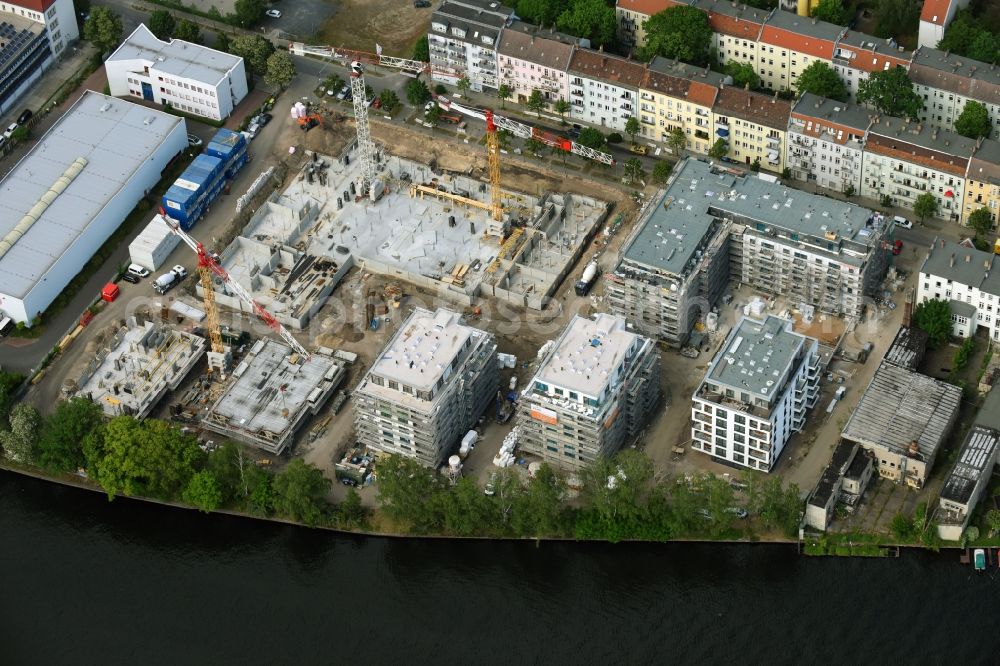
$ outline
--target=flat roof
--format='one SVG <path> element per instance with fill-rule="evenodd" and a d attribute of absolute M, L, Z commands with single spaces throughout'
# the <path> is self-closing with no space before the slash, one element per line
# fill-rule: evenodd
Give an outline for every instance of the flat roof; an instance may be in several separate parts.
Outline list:
<path fill-rule="evenodd" d="M 1000 433 L 1000 390 L 990 390 L 986 395 L 980 408 L 973 422 L 975 424 L 996 430 Z"/>
<path fill-rule="evenodd" d="M 153 67 L 159 71 L 194 80 L 216 85 L 226 77 L 231 70 L 242 62 L 241 57 L 182 40 L 173 39 L 168 42 L 159 39 L 141 22 L 133 32 L 107 60 L 112 61 L 145 60 L 153 61 Z"/>
<path fill-rule="evenodd" d="M 398 330 L 371 367 L 370 374 L 410 387 L 416 391 L 431 391 L 439 380 L 446 380 L 453 375 L 453 363 L 472 338 L 486 335 L 481 331 L 461 323 L 459 314 L 440 307 L 434 312 L 417 307 Z"/>
<path fill-rule="evenodd" d="M 958 387 L 891 364 L 881 363 L 844 429 L 842 436 L 863 445 L 881 446 L 902 455 L 907 455 L 911 442 L 917 441 L 918 453 L 926 460 L 931 459 L 947 435 L 962 399 L 962 390 Z"/>
<path fill-rule="evenodd" d="M 623 254 L 623 258 L 670 273 L 682 275 L 688 268 L 717 215 L 735 216 L 769 226 L 773 225 L 793 232 L 822 237 L 827 233 L 868 245 L 875 243 L 866 224 L 872 212 L 856 205 L 794 189 L 758 178 L 755 174 L 712 165 L 690 157 L 679 165 L 668 188 L 650 208 L 642 227 Z"/>
<path fill-rule="evenodd" d="M 798 353 L 804 346 L 808 338 L 791 330 L 792 321 L 769 315 L 762 321 L 743 316 L 730 332 L 725 342 L 713 360 L 705 379 L 723 387 L 751 394 L 752 398 L 764 397 L 770 402 L 784 385 L 783 381 Z"/>
<path fill-rule="evenodd" d="M 996 460 L 996 451 L 1000 437 L 995 430 L 978 425 L 974 425 L 969 432 L 960 450 L 958 460 L 944 481 L 940 495 L 941 498 L 963 504 L 968 502 L 983 473 L 990 475 Z"/>
<path fill-rule="evenodd" d="M 825 468 L 819 481 L 809 500 L 810 505 L 821 507 L 825 507 L 836 487 L 849 462 L 853 462 L 852 456 L 857 448 L 857 443 L 841 440 L 835 448 L 830 461 Z"/>
<path fill-rule="evenodd" d="M 0 239 L 6 237 L 79 158 L 86 160 L 85 166 L 27 230 L 0 259 L 0 291 L 16 298 L 25 297 L 38 281 L 72 246 L 100 212 L 177 126 L 184 123 L 183 118 L 88 90 L 43 136 L 0 183 Z"/>
<path fill-rule="evenodd" d="M 644 338 L 627 330 L 624 318 L 600 312 L 590 319 L 576 314 L 567 325 L 535 375 L 535 380 L 579 393 L 597 399 L 606 387 L 615 377 L 615 370 L 620 367 L 630 351 L 641 345 Z"/>

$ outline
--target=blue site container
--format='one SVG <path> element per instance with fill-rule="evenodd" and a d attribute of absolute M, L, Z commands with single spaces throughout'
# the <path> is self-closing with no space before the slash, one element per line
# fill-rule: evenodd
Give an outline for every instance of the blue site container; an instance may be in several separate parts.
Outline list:
<path fill-rule="evenodd" d="M 248 160 L 247 143 L 243 134 L 222 128 L 218 130 L 206 148 L 206 153 L 224 160 L 225 177 L 229 179 L 233 178 Z"/>
<path fill-rule="evenodd" d="M 217 157 L 202 154 L 196 157 L 164 195 L 161 201 L 168 215 L 178 221 L 183 229 L 188 230 L 195 224 L 221 189 L 224 182 L 224 172 L 223 161 Z"/>

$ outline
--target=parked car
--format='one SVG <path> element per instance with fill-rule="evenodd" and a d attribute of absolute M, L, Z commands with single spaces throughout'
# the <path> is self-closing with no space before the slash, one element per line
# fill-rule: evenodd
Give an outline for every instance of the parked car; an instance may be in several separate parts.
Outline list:
<path fill-rule="evenodd" d="M 150 275 L 150 271 L 144 267 L 137 264 L 133 263 L 128 266 L 126 273 L 130 274 L 138 278 L 144 278 Z"/>
<path fill-rule="evenodd" d="M 203 140 L 195 135 L 191 134 L 187 134 L 187 140 L 190 147 L 198 147 L 203 144 Z"/>
<path fill-rule="evenodd" d="M 639 144 L 629 144 L 629 151 L 636 154 L 641 155 L 646 155 L 650 149 L 647 146 Z"/>
<path fill-rule="evenodd" d="M 0 337 L 6 336 L 15 326 L 13 320 L 9 317 L 0 315 Z"/>
<path fill-rule="evenodd" d="M 261 113 L 257 118 L 257 122 L 260 127 L 266 126 L 273 118 L 272 114 L 266 113 Z"/>
<path fill-rule="evenodd" d="M 749 515 L 746 509 L 739 507 L 730 507 L 725 510 L 741 519 L 746 519 Z"/>
<path fill-rule="evenodd" d="M 20 125 L 25 123 L 33 116 L 33 112 L 29 109 L 25 109 L 18 117 L 17 122 Z"/>
<path fill-rule="evenodd" d="M 137 284 L 141 281 L 139 277 L 127 272 L 122 274 L 121 279 L 122 280 L 133 284 Z"/>
<path fill-rule="evenodd" d="M 895 226 L 908 229 L 912 229 L 912 222 L 903 217 L 895 215 L 893 219 Z"/>
<path fill-rule="evenodd" d="M 5 139 L 9 139 L 12 135 L 19 126 L 17 122 L 10 124 L 8 128 L 4 131 L 3 136 Z"/>
<path fill-rule="evenodd" d="M 894 243 L 892 253 L 896 256 L 900 255 L 902 251 L 903 246 L 903 242 L 900 240 L 896 240 Z"/>
<path fill-rule="evenodd" d="M 339 100 L 345 100 L 350 93 L 350 89 L 348 85 L 344 85 L 338 93 L 337 92 L 336 99 Z"/>
<path fill-rule="evenodd" d="M 282 11 L 275 9 L 268 9 L 265 13 L 268 17 L 275 18 L 280 18 L 282 15 Z"/>
<path fill-rule="evenodd" d="M 428 8 L 431 6 L 431 2 L 428 0 L 414 0 L 413 4 L 415 8 Z"/>

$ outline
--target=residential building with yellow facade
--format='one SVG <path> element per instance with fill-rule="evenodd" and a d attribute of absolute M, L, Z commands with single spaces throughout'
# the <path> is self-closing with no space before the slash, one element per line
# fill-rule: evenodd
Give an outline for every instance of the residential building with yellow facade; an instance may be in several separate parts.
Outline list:
<path fill-rule="evenodd" d="M 963 199 L 962 215 L 961 219 L 963 224 L 968 224 L 968 219 L 972 212 L 981 208 L 986 208 L 990 211 L 993 221 L 993 226 L 997 225 L 1000 208 L 1000 142 L 985 139 L 969 161 L 968 169 L 965 180 L 965 193 Z"/>
<path fill-rule="evenodd" d="M 623 45 L 631 47 L 641 47 L 645 45 L 645 28 L 644 23 L 652 16 L 671 7 L 696 4 L 697 0 L 616 0 L 616 18 L 619 38 Z"/>
<path fill-rule="evenodd" d="M 649 65 L 639 91 L 639 116 L 642 137 L 665 144 L 669 141 L 670 132 L 677 127 L 683 130 L 687 138 L 686 150 L 705 155 L 715 139 L 711 136 L 711 111 L 720 86 L 732 79 L 721 74 L 657 56 Z"/>
<path fill-rule="evenodd" d="M 785 167 L 786 139 L 792 103 L 771 95 L 725 86 L 718 92 L 712 111 L 712 136 L 727 140 L 729 157 L 735 161 L 749 165 L 758 160 L 761 167 L 770 171 L 781 172 Z"/>
<path fill-rule="evenodd" d="M 764 24 L 770 12 L 723 0 L 700 0 L 694 5 L 706 13 L 713 32 L 712 45 L 719 63 L 723 65 L 733 61 L 753 65 L 757 70 L 757 46 Z"/>
<path fill-rule="evenodd" d="M 797 78 L 809 65 L 818 60 L 828 64 L 832 61 L 837 42 L 844 33 L 846 28 L 812 18 L 806 18 L 782 11 L 775 11 L 768 19 L 763 28 L 757 50 L 758 59 L 756 68 L 764 86 L 774 90 L 795 90 Z"/>

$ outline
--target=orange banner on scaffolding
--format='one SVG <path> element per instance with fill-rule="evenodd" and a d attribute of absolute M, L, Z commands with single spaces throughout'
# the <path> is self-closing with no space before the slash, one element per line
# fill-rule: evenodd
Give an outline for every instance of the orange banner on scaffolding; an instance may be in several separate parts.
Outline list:
<path fill-rule="evenodd" d="M 556 413 L 550 410 L 540 407 L 532 407 L 530 413 L 531 417 L 535 419 L 555 426 L 558 422 L 558 418 Z"/>

